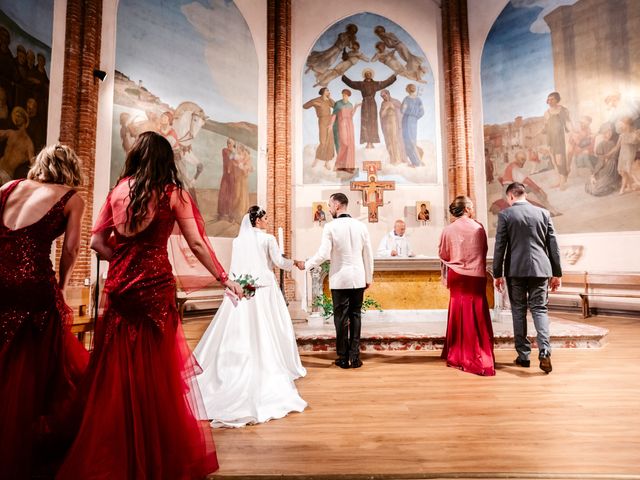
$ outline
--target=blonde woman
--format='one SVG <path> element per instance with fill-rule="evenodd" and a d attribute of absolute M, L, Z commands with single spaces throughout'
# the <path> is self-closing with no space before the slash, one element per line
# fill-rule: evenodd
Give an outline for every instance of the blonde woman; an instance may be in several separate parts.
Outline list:
<path fill-rule="evenodd" d="M 77 383 L 87 364 L 88 354 L 69 331 L 74 316 L 64 300 L 64 293 L 79 250 L 84 202 L 73 188 L 81 184 L 80 166 L 75 152 L 62 144 L 45 147 L 38 155 L 26 179 L 11 182 L 0 188 L 0 399 L 0 462 L 5 478 L 30 478 L 34 474 L 45 474 L 39 462 L 50 461 L 51 452 L 62 454 L 72 435 L 62 428 L 69 424 L 65 419 L 65 411 L 73 400 Z M 50 256 L 52 242 L 64 233 L 64 238 L 57 279 Z"/>

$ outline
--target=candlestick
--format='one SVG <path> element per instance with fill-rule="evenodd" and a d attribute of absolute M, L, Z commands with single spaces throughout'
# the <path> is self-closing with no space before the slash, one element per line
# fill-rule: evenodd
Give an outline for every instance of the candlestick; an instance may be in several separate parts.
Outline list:
<path fill-rule="evenodd" d="M 283 229 L 282 227 L 278 227 L 278 241 L 281 255 L 284 255 L 284 246 Z"/>

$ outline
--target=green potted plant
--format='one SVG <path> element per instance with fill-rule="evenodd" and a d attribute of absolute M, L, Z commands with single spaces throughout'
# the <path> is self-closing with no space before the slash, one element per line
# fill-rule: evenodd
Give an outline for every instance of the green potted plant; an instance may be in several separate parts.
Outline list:
<path fill-rule="evenodd" d="M 331 297 L 323 293 L 322 295 L 318 295 L 314 300 L 312 304 L 313 307 L 317 307 L 321 310 L 320 312 L 326 322 L 333 314 L 333 306 Z M 362 305 L 362 313 L 365 314 L 367 310 L 371 310 L 375 309 L 381 312 L 382 310 L 380 303 L 370 296 L 365 296 Z"/>

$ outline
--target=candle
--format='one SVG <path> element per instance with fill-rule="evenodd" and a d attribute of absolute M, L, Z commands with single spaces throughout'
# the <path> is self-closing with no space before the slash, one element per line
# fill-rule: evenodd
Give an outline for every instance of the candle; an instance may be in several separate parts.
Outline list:
<path fill-rule="evenodd" d="M 283 229 L 282 227 L 278 227 L 278 241 L 281 255 L 284 255 L 284 244 L 283 233 Z"/>

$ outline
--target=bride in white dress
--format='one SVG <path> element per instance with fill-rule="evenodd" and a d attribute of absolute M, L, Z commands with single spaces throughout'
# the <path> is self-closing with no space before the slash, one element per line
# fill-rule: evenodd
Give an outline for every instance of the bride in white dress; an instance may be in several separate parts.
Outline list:
<path fill-rule="evenodd" d="M 284 417 L 290 412 L 302 412 L 308 404 L 300 397 L 293 381 L 307 374 L 301 363 L 291 319 L 284 299 L 280 291 L 272 268 L 276 267 L 290 271 L 294 264 L 293 260 L 283 258 L 274 237 L 263 230 L 267 228 L 266 211 L 254 205 L 243 218 L 239 234 L 234 240 L 230 272 L 235 275 L 250 274 L 260 287 L 252 298 L 240 300 L 236 306 L 227 296 L 194 351 L 195 356 L 203 371 L 197 378 L 207 415 L 214 427 L 240 427 Z"/>

